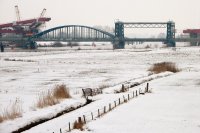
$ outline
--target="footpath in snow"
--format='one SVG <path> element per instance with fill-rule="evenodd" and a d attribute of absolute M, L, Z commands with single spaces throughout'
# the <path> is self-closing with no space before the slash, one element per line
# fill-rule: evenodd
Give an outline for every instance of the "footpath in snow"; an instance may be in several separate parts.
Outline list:
<path fill-rule="evenodd" d="M 63 111 L 70 110 L 73 108 L 73 110 L 78 107 L 79 107 L 83 106 L 85 102 L 84 100 L 80 101 L 71 99 L 73 100 L 66 100 L 63 102 L 57 105 L 39 110 L 26 113 L 23 117 L 16 119 L 12 121 L 8 121 L 0 125 L 0 130 L 6 132 L 6 133 L 10 133 L 14 131 L 26 129 L 26 127 L 30 127 L 34 125 L 33 129 L 37 128 L 52 122 L 54 125 L 54 119 L 58 119 L 53 117 L 57 116 L 56 115 Z M 119 91 L 121 87 L 121 84 L 108 88 L 104 90 L 102 95 L 93 97 L 92 99 L 96 101 L 91 104 L 92 105 L 86 105 L 89 107 L 82 107 L 81 109 L 77 109 L 77 112 L 80 112 L 78 113 L 84 115 L 92 112 L 90 111 L 92 110 L 96 110 L 103 107 L 113 101 L 118 99 L 119 97 L 124 95 L 123 93 L 119 94 L 114 94 L 115 91 Z M 123 84 L 130 87 L 131 86 L 139 85 L 146 82 L 151 80 L 168 76 L 172 74 L 171 72 L 166 72 L 164 73 L 163 73 L 152 75 L 145 77 L 136 79 L 132 79 L 128 81 L 121 83 Z M 78 118 L 76 117 L 81 116 L 76 114 L 69 119 L 70 118 L 62 118 L 68 120 L 69 122 L 73 122 Z M 50 126 L 48 126 L 52 129 L 47 129 L 52 131 L 56 130 L 59 130 L 60 127 L 65 128 L 67 124 L 68 123 L 64 122 L 62 127 L 56 126 L 55 129 Z M 66 116 L 70 116 L 74 112 L 70 112 L 66 114 Z M 12 128 L 3 128 L 8 126 Z M 129 90 L 136 89 L 137 88 L 133 88 Z M 60 117 L 61 117 L 65 117 L 65 115 Z M 46 122 L 46 121 L 50 121 L 51 122 Z M 29 130 L 32 132 L 32 129 Z M 44 128 L 43 128 L 43 129 L 47 130 Z M 38 131 L 33 131 L 36 132 Z"/>
<path fill-rule="evenodd" d="M 153 92 L 142 97 L 138 97 L 138 98 L 120 106 L 111 112 L 107 114 L 103 117 L 92 122 L 90 122 L 85 126 L 86 130 L 84 131 L 74 130 L 73 133 L 112 133 L 134 133 L 132 132 L 141 133 L 188 133 L 200 133 L 200 73 L 200 69 L 197 70 L 188 72 L 181 72 L 177 74 L 150 82 L 150 86 L 153 88 Z"/>

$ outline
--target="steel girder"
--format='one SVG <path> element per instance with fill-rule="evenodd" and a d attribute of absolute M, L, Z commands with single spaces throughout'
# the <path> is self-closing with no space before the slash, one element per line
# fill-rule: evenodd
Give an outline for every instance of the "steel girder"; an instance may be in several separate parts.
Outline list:
<path fill-rule="evenodd" d="M 109 39 L 111 40 L 115 38 L 116 37 L 112 34 L 96 28 L 87 26 L 77 25 L 67 25 L 65 26 L 61 26 L 49 29 L 45 31 L 41 32 L 37 34 L 32 37 L 33 40 L 36 39 L 40 38 L 45 40 L 46 39 L 62 39 L 74 41 L 77 40 L 84 40 L 84 39 L 88 40 L 90 39 L 92 41 L 96 39 L 97 40 L 105 39 Z"/>
<path fill-rule="evenodd" d="M 120 43 L 118 43 L 120 47 L 124 47 L 125 43 L 125 41 L 128 39 L 124 38 L 124 28 L 167 28 L 167 35 L 164 42 L 165 43 L 169 46 L 171 47 L 175 47 L 175 23 L 171 21 L 165 22 L 123 22 L 119 21 L 115 23 L 115 35 L 117 39 L 118 37 L 119 42 Z M 151 39 L 149 40 L 153 40 L 155 39 Z M 145 39 L 148 40 L 148 39 L 149 38 Z M 134 40 L 136 39 L 131 39 Z M 162 40 L 164 39 L 159 39 Z M 141 40 L 143 40 L 142 38 Z"/>
<path fill-rule="evenodd" d="M 156 22 L 148 22 L 146 23 L 142 22 L 137 22 L 139 23 L 135 22 L 134 23 L 128 22 L 124 22 L 126 23 L 122 23 L 124 24 L 124 28 L 165 28 L 168 26 L 166 24 L 168 23 Z"/>

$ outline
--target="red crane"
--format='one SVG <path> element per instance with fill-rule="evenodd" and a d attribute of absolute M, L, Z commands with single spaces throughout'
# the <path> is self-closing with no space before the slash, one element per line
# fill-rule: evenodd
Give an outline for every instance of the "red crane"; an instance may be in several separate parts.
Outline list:
<path fill-rule="evenodd" d="M 41 13 L 39 18 L 35 19 L 36 18 L 25 20 L 21 20 L 20 17 L 20 13 L 18 7 L 19 6 L 15 6 L 16 15 L 17 17 L 17 21 L 9 23 L 4 24 L 0 24 L 0 35 L 9 34 L 13 34 L 27 36 L 32 36 L 34 34 L 38 33 L 40 29 L 40 27 L 46 23 L 47 22 L 51 20 L 51 18 L 44 17 L 44 15 L 46 11 L 46 9 L 43 9 L 42 13 Z"/>

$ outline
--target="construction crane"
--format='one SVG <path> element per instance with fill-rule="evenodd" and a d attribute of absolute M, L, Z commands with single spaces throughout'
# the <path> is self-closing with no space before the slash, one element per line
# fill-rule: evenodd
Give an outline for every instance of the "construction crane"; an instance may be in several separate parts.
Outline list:
<path fill-rule="evenodd" d="M 20 14 L 18 6 L 16 4 L 15 9 L 17 20 L 17 21 L 21 21 L 20 16 Z"/>
<path fill-rule="evenodd" d="M 18 20 L 13 22 L 2 24 L 0 24 L 0 36 L 17 36 L 30 37 L 36 34 L 40 31 L 42 27 L 41 26 L 45 24 L 47 22 L 51 20 L 51 18 L 45 17 L 44 16 L 46 11 L 45 7 L 42 11 L 39 17 L 40 18 L 34 18 L 25 20 L 21 20 L 19 9 L 17 5 L 16 4 L 15 9 L 17 19 Z M 27 44 L 29 43 L 32 48 L 36 47 L 34 43 L 27 42 L 17 42 L 15 43 L 19 46 L 23 46 L 25 43 Z"/>
<path fill-rule="evenodd" d="M 39 32 L 40 28 L 40 26 L 46 22 L 50 21 L 51 19 L 52 18 L 43 17 L 46 11 L 45 7 L 42 12 L 39 17 L 39 18 L 36 19 L 36 18 L 25 20 L 21 20 L 20 15 L 19 9 L 17 5 L 16 4 L 15 8 L 17 19 L 18 20 L 10 23 L 2 24 L 0 24 L 0 33 L 1 35 L 6 34 L 13 34 L 26 36 L 30 36 Z"/>
<path fill-rule="evenodd" d="M 40 28 L 41 27 L 45 25 L 45 22 L 43 21 L 44 22 L 40 21 L 39 21 L 42 17 L 43 19 L 46 12 L 46 9 L 44 8 L 41 13 L 39 17 L 36 22 L 34 22 L 30 25 L 30 29 L 34 30 L 35 29 L 39 30 Z"/>

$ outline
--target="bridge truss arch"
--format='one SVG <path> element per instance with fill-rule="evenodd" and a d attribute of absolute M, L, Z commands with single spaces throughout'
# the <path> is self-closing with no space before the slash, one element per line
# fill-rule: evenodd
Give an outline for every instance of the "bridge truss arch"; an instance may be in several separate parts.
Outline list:
<path fill-rule="evenodd" d="M 104 31 L 103 30 L 92 27 L 80 25 L 64 25 L 66 26 L 61 26 L 49 29 L 39 33 L 33 36 L 32 39 L 35 41 L 55 41 L 78 42 L 94 42 L 92 41 L 99 42 L 107 42 L 105 41 L 112 42 L 114 39 L 116 37 L 112 34 L 108 32 Z"/>

